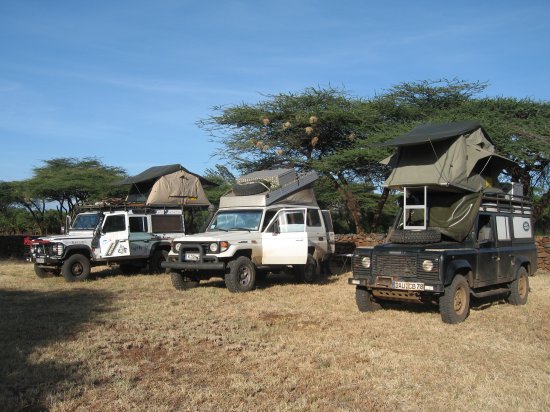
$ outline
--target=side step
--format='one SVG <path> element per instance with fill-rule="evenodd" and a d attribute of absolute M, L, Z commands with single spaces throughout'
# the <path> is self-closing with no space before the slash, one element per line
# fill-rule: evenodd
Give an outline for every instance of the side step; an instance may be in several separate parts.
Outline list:
<path fill-rule="evenodd" d="M 484 297 L 498 295 L 508 293 L 510 292 L 510 289 L 506 287 L 507 288 L 501 288 L 484 291 L 479 292 L 475 292 L 471 290 L 471 295 L 477 298 L 482 298 Z"/>

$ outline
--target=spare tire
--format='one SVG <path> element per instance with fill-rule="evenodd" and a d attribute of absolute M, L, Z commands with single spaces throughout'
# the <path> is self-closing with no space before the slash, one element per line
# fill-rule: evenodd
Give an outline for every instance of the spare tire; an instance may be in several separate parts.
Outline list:
<path fill-rule="evenodd" d="M 235 184 L 233 187 L 233 191 L 235 195 L 240 196 L 256 195 L 267 191 L 268 189 L 264 184 L 257 182 L 251 182 L 253 183 Z"/>
<path fill-rule="evenodd" d="M 408 244 L 429 243 L 436 243 L 441 241 L 441 234 L 438 230 L 432 229 L 422 230 L 418 231 L 410 230 L 394 230 L 390 237 L 390 241 L 394 243 Z"/>

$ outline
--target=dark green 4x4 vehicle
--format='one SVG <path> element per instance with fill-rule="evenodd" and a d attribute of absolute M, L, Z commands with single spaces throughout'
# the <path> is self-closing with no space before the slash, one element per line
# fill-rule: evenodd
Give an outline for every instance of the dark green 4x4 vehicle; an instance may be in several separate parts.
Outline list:
<path fill-rule="evenodd" d="M 524 305 L 527 301 L 529 290 L 529 275 L 535 274 L 537 261 L 532 222 L 532 206 L 521 194 L 521 185 L 498 183 L 498 177 L 502 170 L 514 166 L 512 162 L 496 154 L 490 138 L 477 122 L 464 121 L 452 123 L 421 126 L 385 145 L 398 147 L 398 151 L 388 163 L 394 167 L 385 184 L 389 188 L 403 191 L 403 204 L 389 237 L 389 242 L 372 248 L 358 247 L 353 255 L 352 266 L 353 276 L 348 282 L 356 287 L 356 303 L 360 311 L 370 311 L 383 307 L 390 301 L 412 301 L 438 304 L 443 322 L 459 323 L 468 317 L 471 297 L 505 296 L 512 305 Z"/>

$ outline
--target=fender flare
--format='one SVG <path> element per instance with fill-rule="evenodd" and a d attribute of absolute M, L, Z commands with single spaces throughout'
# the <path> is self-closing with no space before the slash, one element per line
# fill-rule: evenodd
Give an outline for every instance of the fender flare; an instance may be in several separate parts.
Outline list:
<path fill-rule="evenodd" d="M 472 272 L 472 268 L 470 263 L 464 259 L 459 259 L 451 261 L 448 266 L 445 274 L 444 275 L 444 287 L 452 283 L 454 276 L 457 272 Z M 466 278 L 471 285 L 471 279 Z"/>
<path fill-rule="evenodd" d="M 68 259 L 71 255 L 75 253 L 79 253 L 84 255 L 89 258 L 88 259 L 92 260 L 93 256 L 92 250 L 89 246 L 85 245 L 68 245 L 64 250 L 64 252 L 61 258 L 63 260 L 64 260 Z"/>
<path fill-rule="evenodd" d="M 532 276 L 533 274 L 531 270 L 532 265 L 530 259 L 529 259 L 525 256 L 516 256 L 514 260 L 514 264 L 515 268 L 514 273 L 514 279 L 518 278 L 517 277 L 518 272 L 521 267 L 525 267 L 527 271 L 529 276 Z"/>

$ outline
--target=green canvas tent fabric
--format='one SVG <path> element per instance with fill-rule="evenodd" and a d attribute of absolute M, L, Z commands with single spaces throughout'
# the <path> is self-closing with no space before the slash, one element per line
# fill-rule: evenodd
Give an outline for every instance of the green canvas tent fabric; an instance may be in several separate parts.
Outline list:
<path fill-rule="evenodd" d="M 129 177 L 114 184 L 121 185 L 130 184 L 131 186 L 126 201 L 144 203 L 149 206 L 211 206 L 205 194 L 203 187 L 214 186 L 218 185 L 198 175 L 189 171 L 179 164 L 171 164 L 173 165 L 154 166 L 135 176 Z"/>
<path fill-rule="evenodd" d="M 513 167 L 515 163 L 495 153 L 494 145 L 489 136 L 477 121 L 462 121 L 452 123 L 423 125 L 416 128 L 404 135 L 382 144 L 382 146 L 397 146 L 397 152 L 382 162 L 393 167 L 391 174 L 385 181 L 385 186 L 394 189 L 399 189 L 405 186 L 432 186 L 478 192 L 497 183 L 499 174 L 505 169 Z"/>

